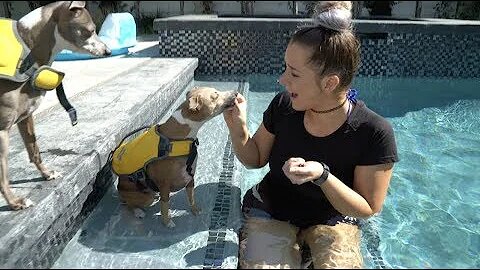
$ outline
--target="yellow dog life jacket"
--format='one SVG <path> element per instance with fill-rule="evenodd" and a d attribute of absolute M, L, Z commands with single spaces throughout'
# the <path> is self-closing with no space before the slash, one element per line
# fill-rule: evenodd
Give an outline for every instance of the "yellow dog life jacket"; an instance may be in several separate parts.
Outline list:
<path fill-rule="evenodd" d="M 16 21 L 4 18 L 0 18 L 0 79 L 5 79 L 17 82 L 24 82 L 31 78 L 32 85 L 35 89 L 44 90 L 51 90 L 56 88 L 62 81 L 64 77 L 64 73 L 55 70 L 48 66 L 42 66 L 37 69 L 33 67 L 33 62 L 30 55 L 31 51 L 17 32 Z"/>
<path fill-rule="evenodd" d="M 146 168 L 147 165 L 154 160 L 163 159 L 167 157 L 188 156 L 190 161 L 192 154 L 194 159 L 196 155 L 196 145 L 197 141 L 192 139 L 182 140 L 171 140 L 157 132 L 156 125 L 153 125 L 145 132 L 130 141 L 123 143 L 113 151 L 112 160 L 112 169 L 115 174 L 120 175 L 129 175 Z M 133 132 L 126 136 L 127 137 L 139 130 L 144 129 L 142 128 Z M 194 163 L 192 159 L 190 163 Z M 187 160 L 187 167 L 189 164 Z"/>

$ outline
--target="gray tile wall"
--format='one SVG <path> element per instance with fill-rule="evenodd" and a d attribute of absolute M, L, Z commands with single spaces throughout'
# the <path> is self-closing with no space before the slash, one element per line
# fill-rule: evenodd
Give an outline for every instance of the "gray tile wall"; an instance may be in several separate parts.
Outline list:
<path fill-rule="evenodd" d="M 358 76 L 417 77 L 444 78 L 479 78 L 480 48 L 480 25 L 469 25 L 464 27 L 444 25 L 391 25 L 387 28 L 379 23 L 376 28 L 370 24 L 364 25 L 360 23 L 356 26 L 357 34 L 361 42 L 361 64 L 358 71 Z M 238 75 L 254 73 L 271 74 L 278 74 L 282 72 L 284 52 L 289 39 L 297 24 L 290 21 L 283 23 L 259 22 L 257 27 L 250 21 L 241 21 L 237 24 L 224 21 L 219 21 L 217 27 L 210 21 L 164 21 L 155 23 L 159 36 L 159 49 L 161 57 L 196 57 L 200 60 L 197 75 Z"/>
<path fill-rule="evenodd" d="M 97 175 L 96 180 L 83 189 L 67 208 L 67 211 L 62 213 L 48 228 L 44 233 L 26 254 L 22 260 L 16 264 L 16 267 L 27 269 L 41 269 L 50 268 L 73 236 L 78 230 L 89 215 L 101 199 L 113 181 L 113 177 L 110 166 L 107 163 Z"/>

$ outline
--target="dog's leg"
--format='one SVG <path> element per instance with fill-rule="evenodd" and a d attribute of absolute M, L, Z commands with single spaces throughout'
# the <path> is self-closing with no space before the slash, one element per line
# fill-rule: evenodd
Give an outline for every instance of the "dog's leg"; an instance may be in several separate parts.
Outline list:
<path fill-rule="evenodd" d="M 198 215 L 199 214 L 201 210 L 196 204 L 194 197 L 194 181 L 192 177 L 192 180 L 187 184 L 186 189 L 188 200 L 191 207 L 191 210 L 194 215 Z"/>
<path fill-rule="evenodd" d="M 17 125 L 18 127 L 26 148 L 29 155 L 30 162 L 34 163 L 37 168 L 41 173 L 43 177 L 47 180 L 52 180 L 60 176 L 57 172 L 48 170 L 42 162 L 39 149 L 36 140 L 34 128 L 33 116 L 31 115 L 21 121 Z"/>
<path fill-rule="evenodd" d="M 175 223 L 171 220 L 171 218 L 169 210 L 170 190 L 170 185 L 169 185 L 165 183 L 165 184 L 160 187 L 160 195 L 161 197 L 160 202 L 161 210 L 162 220 L 165 226 L 169 228 L 171 228 L 175 227 Z"/>
<path fill-rule="evenodd" d="M 10 208 L 14 210 L 19 210 L 27 208 L 34 204 L 30 200 L 22 198 L 16 198 L 12 191 L 9 184 L 8 173 L 8 158 L 9 136 L 9 132 L 6 130 L 0 130 L 0 171 L 1 175 L 0 186 L 1 193 L 2 193 Z"/>

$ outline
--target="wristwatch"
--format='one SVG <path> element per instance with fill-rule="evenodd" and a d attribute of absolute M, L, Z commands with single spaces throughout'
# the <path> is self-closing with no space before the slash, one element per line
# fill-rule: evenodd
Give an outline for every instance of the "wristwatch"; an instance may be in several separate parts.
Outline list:
<path fill-rule="evenodd" d="M 319 186 L 326 181 L 328 177 L 330 172 L 329 168 L 325 163 L 321 162 L 320 163 L 323 167 L 323 171 L 322 175 L 318 178 L 312 181 L 315 185 Z"/>

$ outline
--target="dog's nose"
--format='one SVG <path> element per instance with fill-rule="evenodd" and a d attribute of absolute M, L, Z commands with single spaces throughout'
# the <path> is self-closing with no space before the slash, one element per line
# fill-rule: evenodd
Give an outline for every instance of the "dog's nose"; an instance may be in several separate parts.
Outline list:
<path fill-rule="evenodd" d="M 109 48 L 106 48 L 105 51 L 105 56 L 110 56 L 112 52 L 111 51 Z"/>

